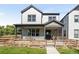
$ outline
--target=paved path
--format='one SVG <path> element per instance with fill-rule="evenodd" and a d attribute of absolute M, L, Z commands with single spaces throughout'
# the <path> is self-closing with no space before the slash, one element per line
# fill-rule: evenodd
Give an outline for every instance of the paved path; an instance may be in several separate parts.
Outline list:
<path fill-rule="evenodd" d="M 46 46 L 47 52 L 47 54 L 59 54 L 59 53 L 54 46 Z"/>

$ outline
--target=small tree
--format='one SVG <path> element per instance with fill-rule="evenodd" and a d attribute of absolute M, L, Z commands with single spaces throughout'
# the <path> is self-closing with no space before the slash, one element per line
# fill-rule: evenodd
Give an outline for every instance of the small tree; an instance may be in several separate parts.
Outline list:
<path fill-rule="evenodd" d="M 3 36 L 5 33 L 4 26 L 0 26 L 0 36 Z"/>
<path fill-rule="evenodd" d="M 7 25 L 5 29 L 6 36 L 7 35 L 14 35 L 15 33 L 15 27 L 12 25 Z"/>

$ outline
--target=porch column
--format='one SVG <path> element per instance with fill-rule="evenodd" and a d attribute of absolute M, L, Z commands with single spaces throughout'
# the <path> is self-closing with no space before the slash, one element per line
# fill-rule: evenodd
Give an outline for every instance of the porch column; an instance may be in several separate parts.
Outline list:
<path fill-rule="evenodd" d="M 44 26 L 44 40 L 45 38 L 45 32 L 46 28 Z"/>
<path fill-rule="evenodd" d="M 64 39 L 64 30 L 62 26 L 62 39 Z"/>

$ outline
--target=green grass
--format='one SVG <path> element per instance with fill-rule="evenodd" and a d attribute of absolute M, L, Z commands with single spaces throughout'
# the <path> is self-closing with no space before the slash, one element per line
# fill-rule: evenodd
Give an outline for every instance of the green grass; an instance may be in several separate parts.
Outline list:
<path fill-rule="evenodd" d="M 79 49 L 70 48 L 66 47 L 61 47 L 56 49 L 62 54 L 79 54 Z"/>
<path fill-rule="evenodd" d="M 38 48 L 33 48 L 21 47 L 0 47 L 0 54 L 46 54 L 46 49 Z"/>

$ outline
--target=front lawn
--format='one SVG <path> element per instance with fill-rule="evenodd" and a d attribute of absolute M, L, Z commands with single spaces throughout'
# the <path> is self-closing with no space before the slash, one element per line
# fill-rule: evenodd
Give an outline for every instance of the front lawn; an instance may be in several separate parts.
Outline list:
<path fill-rule="evenodd" d="M 33 48 L 21 47 L 0 47 L 0 54 L 46 54 L 46 49 L 38 48 Z"/>
<path fill-rule="evenodd" d="M 79 54 L 79 49 L 70 48 L 66 47 L 61 47 L 56 49 L 62 54 Z"/>

